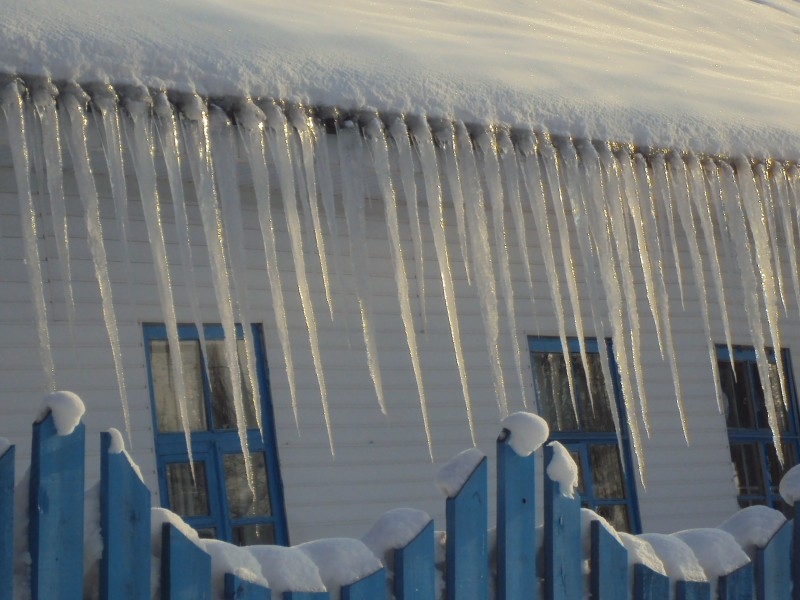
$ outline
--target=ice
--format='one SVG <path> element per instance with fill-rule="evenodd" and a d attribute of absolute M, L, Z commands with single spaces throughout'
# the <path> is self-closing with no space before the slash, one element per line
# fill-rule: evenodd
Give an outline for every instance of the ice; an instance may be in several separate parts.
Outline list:
<path fill-rule="evenodd" d="M 21 227 L 24 244 L 25 260 L 34 312 L 39 346 L 39 356 L 45 379 L 45 387 L 47 391 L 55 391 L 55 369 L 51 350 L 43 279 L 37 239 L 36 210 L 33 203 L 29 177 L 29 159 L 23 103 L 17 82 L 11 82 L 4 87 L 0 93 L 0 99 L 7 123 L 17 188 Z"/>
<path fill-rule="evenodd" d="M 332 600 L 339 600 L 341 586 L 348 585 L 357 581 L 373 573 L 382 567 L 381 563 L 366 546 L 360 540 L 345 538 L 331 538 L 312 541 L 296 546 L 302 551 L 317 565 L 320 577 L 329 593 Z"/>
<path fill-rule="evenodd" d="M 454 288 L 445 234 L 442 201 L 442 193 L 438 171 L 438 164 L 430 130 L 425 123 L 417 122 L 412 127 L 412 133 L 419 156 L 422 168 L 429 212 L 429 219 L 440 272 L 446 307 L 465 406 L 468 423 L 473 445 L 477 445 L 476 441 L 471 399 L 469 393 L 467 375 L 463 352 Z"/>
<path fill-rule="evenodd" d="M 427 330 L 427 317 L 425 297 L 424 255 L 418 201 L 418 194 L 412 153 L 408 129 L 405 122 L 402 118 L 398 117 L 389 125 L 389 132 L 395 144 L 399 166 L 401 184 L 406 204 L 414 252 L 415 276 L 422 320 L 423 330 Z"/>
<path fill-rule="evenodd" d="M 794 466 L 784 475 L 780 482 L 779 491 L 786 504 L 793 505 L 800 500 L 800 468 Z"/>
<path fill-rule="evenodd" d="M 386 140 L 382 125 L 378 119 L 374 118 L 367 125 L 365 129 L 377 180 L 383 199 L 389 237 L 389 243 L 402 318 L 419 397 L 420 407 L 431 461 L 433 461 L 433 444 L 428 415 L 427 402 L 423 384 L 422 371 L 410 299 L 408 280 L 406 274 L 399 229 L 396 198 L 391 178 L 391 171 Z"/>
<path fill-rule="evenodd" d="M 755 560 L 757 548 L 764 548 L 774 535 L 786 523 L 786 517 L 779 511 L 769 507 L 760 505 L 753 505 L 740 510 L 719 525 L 718 529 L 725 531 L 734 537 L 736 542 L 751 558 Z M 783 487 L 781 493 L 785 500 L 796 497 L 791 494 L 783 495 Z M 780 485 L 782 486 L 787 476 L 785 476 Z"/>
<path fill-rule="evenodd" d="M 79 88 L 72 86 L 62 98 L 61 108 L 64 112 L 64 121 L 68 123 L 67 137 L 79 194 L 84 208 L 88 244 L 101 297 L 103 317 L 110 344 L 116 375 L 126 433 L 130 442 L 131 434 L 129 411 L 119 335 L 110 279 L 99 209 L 99 199 L 90 164 L 86 141 L 87 123 L 85 109 L 87 99 L 84 92 Z"/>
<path fill-rule="evenodd" d="M 276 105 L 270 103 L 260 108 L 264 111 L 267 118 L 267 134 L 272 155 L 277 165 L 280 188 L 292 249 L 292 253 L 302 307 L 308 332 L 313 362 L 320 391 L 321 400 L 331 454 L 335 454 L 327 396 L 327 390 L 321 360 L 316 321 L 307 276 L 297 204 L 294 179 L 289 155 L 288 132 L 286 118 Z M 267 195 L 269 187 L 264 187 L 259 198 L 259 205 L 261 213 L 262 229 L 267 244 L 267 237 L 274 238 L 265 228 L 268 223 L 271 230 L 271 221 L 265 212 L 269 203 Z M 267 263 L 277 264 L 276 259 L 272 260 L 268 252 Z M 266 184 L 266 166 L 265 164 L 262 184 Z M 261 170 L 261 157 L 256 157 L 258 161 L 258 169 Z"/>
<path fill-rule="evenodd" d="M 652 178 L 653 194 L 656 202 L 660 201 L 660 206 L 656 204 L 656 211 L 660 211 L 665 215 L 661 223 L 666 222 L 669 238 L 671 242 L 672 256 L 674 261 L 682 308 L 685 309 L 684 282 L 684 277 L 676 233 L 675 214 L 675 206 L 676 200 L 669 185 L 669 179 L 667 175 L 665 158 L 663 151 L 650 156 L 652 172 Z"/>
<path fill-rule="evenodd" d="M 750 558 L 742 549 L 731 534 L 719 529 L 703 528 L 676 532 L 673 536 L 679 539 L 690 547 L 711 585 L 711 597 L 715 597 L 717 593 L 717 581 L 719 577 L 729 574 L 750 562 Z"/>
<path fill-rule="evenodd" d="M 394 568 L 394 550 L 404 548 L 417 537 L 432 520 L 426 512 L 411 508 L 397 508 L 386 512 L 378 518 L 367 533 L 362 536 L 361 540 L 388 569 L 393 572 Z"/>
<path fill-rule="evenodd" d="M 449 498 L 455 497 L 459 492 L 470 476 L 485 458 L 485 454 L 476 448 L 471 448 L 461 452 L 455 456 L 438 470 L 435 478 L 437 486 L 444 495 Z"/>
<path fill-rule="evenodd" d="M 262 576 L 261 564 L 249 551 L 248 547 L 240 547 L 217 539 L 206 539 L 201 541 L 203 549 L 211 556 L 211 574 L 212 592 L 214 598 L 221 598 L 225 597 L 224 583 L 225 573 L 232 573 L 245 580 L 269 588 L 268 580 Z"/>
<path fill-rule="evenodd" d="M 780 300 L 786 314 L 788 305 L 784 288 L 784 282 L 778 240 L 779 236 L 776 222 L 775 203 L 767 167 L 763 163 L 759 162 L 753 165 L 753 170 L 755 175 L 759 201 L 767 217 L 766 222 L 772 251 L 774 275 Z"/>
<path fill-rule="evenodd" d="M 275 545 L 263 546 L 258 545 L 246 547 L 250 554 L 259 562 L 262 574 L 269 582 L 269 586 L 274 596 L 278 598 L 283 597 L 284 592 L 326 592 L 325 586 L 320 578 L 319 570 L 310 557 L 297 547 L 284 547 Z"/>
<path fill-rule="evenodd" d="M 538 415 L 527 412 L 515 412 L 503 419 L 501 423 L 502 428 L 509 431 L 509 444 L 516 454 L 523 457 L 528 456 L 540 448 L 549 437 L 549 428 L 547 422 Z"/>
<path fill-rule="evenodd" d="M 72 434 L 75 429 L 80 423 L 81 419 L 85 412 L 85 405 L 76 393 L 65 391 L 56 391 L 45 396 L 42 402 L 40 414 L 37 421 L 41 421 L 49 415 L 47 414 L 52 414 L 54 425 L 59 436 L 66 436 Z"/>
<path fill-rule="evenodd" d="M 638 538 L 649 543 L 663 564 L 666 573 L 672 581 L 706 581 L 705 572 L 693 552 L 690 546 L 674 535 L 652 533 L 639 535 Z"/>
<path fill-rule="evenodd" d="M 796 228 L 795 216 L 792 210 L 793 203 L 789 195 L 786 170 L 783 164 L 777 163 L 771 167 L 770 178 L 775 188 L 776 202 L 780 210 L 780 217 L 783 227 L 783 236 L 789 258 L 792 281 L 795 300 L 795 304 L 800 308 L 800 276 L 798 272 L 797 249 L 795 232 Z"/>
<path fill-rule="evenodd" d="M 188 408 L 177 324 L 170 272 L 160 211 L 160 203 L 153 155 L 154 149 L 151 126 L 150 110 L 152 101 L 147 93 L 143 91 L 137 99 L 129 98 L 125 105 L 131 119 L 128 134 L 141 200 L 155 274 L 161 309 L 167 334 L 171 372 L 180 419 L 190 463 L 193 469 L 193 458 Z"/>

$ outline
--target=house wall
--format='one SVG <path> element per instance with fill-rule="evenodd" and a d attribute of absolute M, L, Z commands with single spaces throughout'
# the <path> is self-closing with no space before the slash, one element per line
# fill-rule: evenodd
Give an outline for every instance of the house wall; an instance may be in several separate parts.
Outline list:
<path fill-rule="evenodd" d="M 253 322 L 263 324 L 291 543 L 327 536 L 361 536 L 382 512 L 403 505 L 427 510 L 444 527 L 444 501 L 433 482 L 437 468 L 471 443 L 427 214 L 422 206 L 427 326 L 422 328 L 419 297 L 413 299 L 436 461 L 430 461 L 399 308 L 381 202 L 375 189 L 367 206 L 368 247 L 376 333 L 388 412 L 381 415 L 368 371 L 346 240 L 342 238 L 341 284 L 334 277 L 334 321 L 329 318 L 317 257 L 307 238 L 305 252 L 328 390 L 336 455 L 330 453 L 282 208 L 273 196 L 278 251 L 298 385 L 299 431 L 294 423 L 283 359 L 276 331 L 252 189 L 248 177 L 241 177 L 247 256 L 247 282 Z M 668 363 L 660 356 L 640 270 L 635 273 L 652 436 L 645 443 L 647 486 L 637 483 L 643 530 L 656 533 L 717 524 L 736 510 L 735 490 L 724 419 L 717 411 L 698 299 L 684 237 L 678 239 L 684 280 L 684 308 L 680 303 L 674 260 L 665 250 L 665 266 L 676 350 L 692 445 L 684 443 Z M 68 164 L 65 176 L 77 318 L 73 339 L 68 327 L 47 196 L 35 197 L 40 254 L 58 387 L 77 392 L 87 405 L 88 453 L 87 482 L 98 478 L 99 432 L 109 427 L 124 428 L 114 370 L 76 187 Z M 90 138 L 120 335 L 131 420 L 131 451 L 151 489 L 157 492 L 153 429 L 142 338 L 142 323 L 163 321 L 136 180 L 131 169 L 127 180 L 130 203 L 129 253 L 132 281 L 128 284 L 101 147 L 95 137 Z M 33 312 L 23 254 L 15 184 L 4 126 L 0 127 L 0 433 L 16 444 L 19 464 L 28 464 L 30 427 L 45 389 L 39 361 Z M 535 402 L 526 335 L 558 335 L 543 260 L 528 208 L 524 212 L 535 286 L 535 311 L 529 299 L 509 210 L 507 239 L 516 298 L 517 333 L 510 340 L 501 303 L 500 346 L 511 411 L 523 409 L 512 352 L 513 344 L 521 345 L 527 402 Z M 446 202 L 446 222 L 478 446 L 492 458 L 500 425 L 475 286 L 467 283 L 451 204 Z M 191 233 L 203 320 L 219 322 L 198 209 L 185 176 Z M 738 274 L 729 270 L 725 283 L 734 343 L 750 344 Z M 158 181 L 170 264 L 180 264 L 164 172 Z M 172 271 L 178 321 L 192 322 L 180 268 Z M 800 350 L 797 310 L 792 303 L 783 322 L 784 347 Z M 400 210 L 407 273 L 415 272 L 405 209 Z M 719 312 L 714 301 L 711 306 L 715 342 L 725 342 Z M 589 301 L 581 284 L 585 334 L 593 335 Z M 584 282 L 574 232 L 572 238 L 579 281 Z M 567 335 L 575 335 L 574 319 L 567 318 Z M 340 232 L 347 231 L 343 214 L 338 215 Z M 327 263 L 335 267 L 330 242 Z M 567 307 L 566 285 L 562 283 L 563 302 Z"/>

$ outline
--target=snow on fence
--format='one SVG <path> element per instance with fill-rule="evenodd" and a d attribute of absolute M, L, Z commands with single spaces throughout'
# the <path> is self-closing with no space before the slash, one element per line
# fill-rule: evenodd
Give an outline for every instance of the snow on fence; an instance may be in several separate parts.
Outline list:
<path fill-rule="evenodd" d="M 0 599 L 189 599 L 262 600 L 274 597 L 286 600 L 379 600 L 393 597 L 399 600 L 477 600 L 496 599 L 597 600 L 707 600 L 783 600 L 800 598 L 798 557 L 800 531 L 776 511 L 761 506 L 742 510 L 717 529 L 690 530 L 667 536 L 653 534 L 637 537 L 615 532 L 603 519 L 582 508 L 575 492 L 578 472 L 564 448 L 555 442 L 543 448 L 547 474 L 543 476 L 544 524 L 536 528 L 537 450 L 547 436 L 547 428 L 537 416 L 518 413 L 507 419 L 497 442 L 497 522 L 494 548 L 490 545 L 486 457 L 476 449 L 463 452 L 442 469 L 437 481 L 446 494 L 446 537 L 434 531 L 433 521 L 421 511 L 398 509 L 385 514 L 361 540 L 318 540 L 294 548 L 258 547 L 239 549 L 222 542 L 202 540 L 174 514 L 152 507 L 150 495 L 115 430 L 101 434 L 101 474 L 98 515 L 84 509 L 89 492 L 84 492 L 85 432 L 74 396 L 56 392 L 43 417 L 34 424 L 30 477 L 23 477 L 14 492 L 14 447 L 0 439 Z M 788 499 L 796 500 L 800 470 L 792 470 L 781 490 Z M 102 544 L 83 535 L 92 519 L 98 519 Z M 444 537 L 444 560 L 437 555 Z M 151 585 L 151 572 L 156 574 L 157 585 Z"/>

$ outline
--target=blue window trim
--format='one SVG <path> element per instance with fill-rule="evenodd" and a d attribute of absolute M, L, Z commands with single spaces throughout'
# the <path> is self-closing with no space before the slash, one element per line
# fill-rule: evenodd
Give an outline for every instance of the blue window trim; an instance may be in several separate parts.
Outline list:
<path fill-rule="evenodd" d="M 618 445 L 621 439 L 623 475 L 631 530 L 634 534 L 641 533 L 641 519 L 639 509 L 637 488 L 634 479 L 634 473 L 627 422 L 625 415 L 617 366 L 611 347 L 611 339 L 604 340 L 610 368 L 612 374 L 615 406 L 620 427 L 620 440 L 615 432 L 585 432 L 581 431 L 567 432 L 551 431 L 550 439 L 561 443 L 571 451 L 579 453 L 581 470 L 584 475 L 584 489 L 581 495 L 583 501 L 591 507 L 620 504 L 619 500 L 604 500 L 595 497 L 591 485 L 587 485 L 587 476 L 591 477 L 588 448 L 591 443 Z M 546 336 L 542 337 L 529 336 L 529 353 L 562 353 L 562 345 L 559 337 Z M 586 353 L 599 355 L 600 345 L 596 338 L 584 338 Z M 580 351 L 579 340 L 573 337 L 567 339 L 569 353 L 576 353 Z M 541 406 L 537 389 L 536 397 L 541 412 Z"/>
<path fill-rule="evenodd" d="M 203 376 L 204 400 L 207 421 L 211 428 L 207 431 L 192 432 L 192 453 L 195 461 L 203 460 L 214 469 L 215 475 L 207 475 L 210 517 L 186 517 L 187 523 L 198 529 L 210 527 L 218 528 L 218 539 L 232 541 L 232 527 L 258 523 L 273 524 L 276 545 L 289 545 L 289 539 L 275 425 L 269 383 L 267 359 L 260 325 L 253 324 L 252 329 L 259 394 L 261 400 L 262 430 L 248 428 L 247 435 L 250 452 L 264 452 L 272 515 L 267 517 L 228 519 L 227 496 L 222 465 L 224 454 L 242 452 L 236 430 L 213 430 L 210 397 L 210 385 L 204 372 Z M 160 495 L 163 507 L 169 508 L 166 473 L 166 465 L 174 463 L 188 463 L 188 454 L 183 432 L 159 433 L 152 375 L 150 341 L 167 339 L 166 327 L 159 323 L 144 323 L 143 330 L 148 384 L 154 435 Z M 224 340 L 224 330 L 220 324 L 204 324 L 205 340 Z M 180 340 L 200 340 L 195 325 L 183 324 L 177 327 Z M 236 339 L 243 339 L 243 328 L 236 324 Z"/>
<path fill-rule="evenodd" d="M 767 446 L 773 445 L 773 435 L 771 429 L 757 428 L 737 428 L 727 427 L 727 417 L 725 417 L 729 444 L 756 444 L 759 449 L 759 458 L 765 489 L 765 495 L 742 495 L 737 492 L 737 500 L 741 502 L 765 502 L 770 507 L 779 509 L 782 502 L 779 494 L 773 492 L 778 486 L 778 482 L 772 482 L 766 450 Z M 798 404 L 794 377 L 789 350 L 782 349 L 781 354 L 784 365 L 788 397 L 787 430 L 779 436 L 783 445 L 793 445 L 795 456 L 800 460 L 800 424 L 798 420 Z M 733 361 L 751 363 L 753 368 L 757 368 L 755 349 L 751 346 L 733 346 Z M 718 344 L 716 348 L 717 358 L 720 362 L 729 362 L 731 356 L 726 345 Z M 769 363 L 775 364 L 775 353 L 773 348 L 765 349 Z"/>

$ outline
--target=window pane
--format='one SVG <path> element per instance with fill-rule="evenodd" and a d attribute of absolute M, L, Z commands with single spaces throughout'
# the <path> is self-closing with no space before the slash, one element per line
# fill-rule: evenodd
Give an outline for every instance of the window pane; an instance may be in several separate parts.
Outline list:
<path fill-rule="evenodd" d="M 253 524 L 233 527 L 233 543 L 240 546 L 251 545 L 266 545 L 273 544 L 275 540 L 274 535 L 274 527 L 270 524 Z"/>
<path fill-rule="evenodd" d="M 532 355 L 535 381 L 542 417 L 546 420 L 553 431 L 576 431 L 578 427 L 571 399 L 564 359 L 562 353 L 542 353 L 536 352 Z"/>
<path fill-rule="evenodd" d="M 207 341 L 206 347 L 208 354 L 208 368 L 212 398 L 212 410 L 215 429 L 235 429 L 236 425 L 233 390 L 231 378 L 223 340 Z M 246 362 L 245 345 L 243 340 L 237 340 L 237 351 L 239 362 L 239 369 L 242 388 L 242 399 L 248 428 L 253 428 L 257 426 L 252 398 L 252 393 L 246 373 Z"/>
<path fill-rule="evenodd" d="M 253 453 L 251 459 L 254 481 L 255 498 L 247 483 L 244 456 L 240 454 L 225 454 L 224 459 L 225 479 L 231 518 L 249 517 L 265 515 L 271 515 L 271 507 L 264 455 L 263 453 Z"/>
<path fill-rule="evenodd" d="M 760 382 L 752 381 L 750 363 L 735 361 L 735 372 L 731 367 L 730 360 L 719 360 L 718 364 L 721 387 L 726 411 L 727 427 L 732 428 L 747 429 L 756 427 L 756 419 L 751 391 L 755 385 L 760 391 Z"/>
<path fill-rule="evenodd" d="M 785 433 L 788 428 L 788 414 L 783 399 L 778 369 L 776 364 L 770 362 L 769 370 L 770 387 L 775 404 L 779 429 L 780 433 Z M 766 415 L 766 406 L 764 410 Z"/>
<path fill-rule="evenodd" d="M 174 463 L 166 465 L 167 486 L 170 506 L 172 511 L 183 517 L 206 516 L 210 514 L 205 466 L 204 462 L 194 461 L 195 482 L 192 481 L 192 475 L 189 463 Z"/>
<path fill-rule="evenodd" d="M 216 529 L 212 527 L 206 528 L 196 529 L 198 536 L 202 539 L 216 539 Z"/>
<path fill-rule="evenodd" d="M 604 499 L 625 499 L 625 491 L 623 474 L 617 445 L 590 445 L 590 461 L 594 486 L 593 490 L 595 498 Z"/>
<path fill-rule="evenodd" d="M 589 396 L 589 388 L 581 359 L 579 354 L 573 354 L 572 359 L 581 419 L 581 427 L 583 431 L 596 431 L 611 432 L 615 431 L 610 404 L 606 392 L 599 356 L 595 354 L 587 354 L 587 362 L 590 370 L 589 379 L 592 397 Z"/>
<path fill-rule="evenodd" d="M 765 488 L 760 457 L 759 446 L 757 443 L 748 443 L 746 444 L 731 444 L 731 453 L 736 473 L 738 487 L 740 496 L 765 496 Z"/>
<path fill-rule="evenodd" d="M 616 504 L 612 505 L 604 505 L 598 506 L 595 512 L 607 520 L 617 531 L 629 532 L 631 531 L 627 505 L 622 504 Z"/>
<path fill-rule="evenodd" d="M 151 360 L 151 370 L 153 382 L 153 394 L 155 398 L 158 429 L 162 432 L 174 432 L 183 430 L 174 387 L 169 346 L 167 340 L 152 340 L 150 344 Z M 203 388 L 199 341 L 180 341 L 180 348 L 183 370 L 183 376 L 186 395 L 189 426 L 192 431 L 207 430 L 207 425 L 203 399 Z"/>

